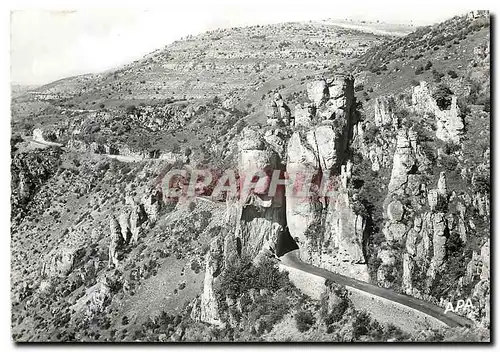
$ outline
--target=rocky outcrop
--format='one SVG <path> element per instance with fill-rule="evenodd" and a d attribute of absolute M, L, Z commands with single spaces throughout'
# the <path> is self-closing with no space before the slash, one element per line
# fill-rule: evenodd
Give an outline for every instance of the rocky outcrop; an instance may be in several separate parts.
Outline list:
<path fill-rule="evenodd" d="M 443 265 L 446 254 L 446 247 L 445 247 L 448 234 L 448 229 L 446 220 L 443 213 L 432 214 L 431 218 L 433 231 L 432 236 L 432 242 L 433 254 L 429 268 L 427 272 L 427 277 L 428 283 L 429 288 L 436 275 L 441 269 Z"/>
<path fill-rule="evenodd" d="M 459 143 L 461 135 L 463 134 L 464 124 L 457 103 L 457 97 L 453 96 L 449 97 L 449 106 L 445 107 L 440 107 L 430 92 L 426 82 L 422 81 L 419 86 L 414 87 L 412 97 L 412 102 L 414 110 L 419 113 L 432 114 L 436 117 L 436 137 L 445 142 Z"/>
<path fill-rule="evenodd" d="M 216 238 L 211 243 L 209 252 L 207 252 L 205 260 L 206 264 L 203 291 L 201 298 L 199 318 L 201 321 L 221 327 L 226 326 L 221 320 L 218 304 L 214 289 L 214 281 L 222 272 L 224 265 L 224 258 L 221 238 Z"/>
<path fill-rule="evenodd" d="M 281 95 L 277 91 L 272 100 L 268 103 L 266 107 L 265 112 L 267 119 L 267 124 L 271 126 L 286 126 L 290 125 L 291 115 L 290 109 L 283 99 Z"/>
<path fill-rule="evenodd" d="M 131 206 L 131 210 L 129 219 L 131 236 L 131 242 L 135 244 L 138 240 L 141 232 L 141 226 L 146 220 L 146 215 L 143 206 L 134 202 Z"/>
<path fill-rule="evenodd" d="M 84 251 L 84 247 L 67 247 L 55 248 L 48 254 L 48 258 L 44 261 L 42 265 L 41 272 L 42 277 L 64 277 L 68 275 L 73 269 L 75 265 L 78 260 L 82 255 Z"/>
<path fill-rule="evenodd" d="M 228 230 L 222 242 L 215 239 L 206 260 L 207 269 L 203 294 L 199 304 L 200 312 L 196 311 L 193 316 L 215 325 L 222 325 L 213 288 L 224 265 L 214 258 L 228 257 L 228 253 L 238 253 L 237 256 L 248 256 L 258 263 L 262 257 L 277 254 L 279 239 L 288 234 L 291 242 L 298 246 L 301 259 L 309 263 L 366 281 L 369 277 L 363 251 L 363 239 L 366 224 L 364 218 L 355 212 L 348 190 L 352 169 L 348 151 L 355 127 L 353 81 L 351 77 L 338 78 L 330 88 L 325 82 L 316 83 L 309 86 L 308 93 L 312 102 L 307 107 L 306 118 L 295 116 L 295 130 L 290 134 L 287 130 L 275 126 L 265 132 L 249 126 L 241 132 L 238 148 L 239 196 L 227 198 L 228 214 Z M 279 172 L 284 182 L 285 171 L 288 178 L 286 186 L 279 189 L 273 197 L 268 194 L 273 172 Z M 249 192 L 244 186 L 256 176 L 254 187 Z M 276 117 L 277 111 L 272 103 L 267 116 Z M 219 251 L 223 242 L 225 251 L 222 257 Z M 330 194 L 324 194 L 326 185 Z M 297 275 L 298 282 L 305 281 Z"/>
<path fill-rule="evenodd" d="M 363 217 L 355 213 L 347 189 L 352 166 L 348 159 L 348 150 L 355 124 L 352 89 L 353 81 L 349 76 L 335 81 L 326 93 L 325 82 L 315 82 L 309 86 L 308 94 L 315 109 L 309 109 L 308 115 L 316 111 L 316 115 L 309 118 L 311 124 L 302 124 L 305 129 L 296 130 L 289 140 L 287 150 L 288 154 L 286 169 L 294 188 L 287 188 L 286 207 L 287 214 L 286 219 L 290 234 L 297 242 L 301 259 L 307 262 L 352 276 L 364 280 L 368 280 L 362 246 L 365 223 Z M 325 184 L 331 185 L 330 193 L 325 197 L 322 191 Z"/>
<path fill-rule="evenodd" d="M 163 196 L 161 190 L 158 188 L 154 188 L 144 195 L 141 201 L 144 211 L 149 221 L 154 223 L 158 220 L 159 214 L 162 207 L 164 205 L 163 200 Z"/>
<path fill-rule="evenodd" d="M 478 321 L 485 327 L 490 327 L 490 246 L 490 242 L 488 239 L 482 246 L 479 253 L 473 251 L 471 260 L 467 263 L 465 275 L 460 279 L 459 284 L 460 287 L 465 287 L 474 284 L 471 295 L 477 304 L 474 305 L 472 311 L 469 311 L 468 318 Z"/>
<path fill-rule="evenodd" d="M 111 265 L 118 267 L 121 255 L 122 247 L 124 243 L 120 226 L 116 218 L 113 215 L 110 220 L 110 230 L 111 240 L 108 251 L 109 253 L 108 266 L 111 267 Z"/>
<path fill-rule="evenodd" d="M 414 174 L 417 167 L 416 145 L 412 145 L 409 132 L 402 128 L 398 133 L 393 161 L 393 166 L 391 174 L 391 178 L 388 187 L 389 193 L 394 194 L 404 194 L 405 189 L 409 182 L 410 175 Z"/>
<path fill-rule="evenodd" d="M 163 203 L 161 192 L 157 188 L 146 192 L 142 199 L 145 204 L 136 202 L 132 196 L 125 196 L 126 207 L 119 213 L 118 217 L 112 215 L 110 219 L 110 237 L 111 241 L 108 249 L 109 255 L 109 266 L 117 267 L 119 263 L 123 250 L 126 246 L 133 245 L 137 243 L 142 232 L 145 224 L 154 224 L 158 219 L 159 212 Z"/>
<path fill-rule="evenodd" d="M 303 104 L 299 104 L 295 106 L 294 115 L 295 126 L 305 126 L 305 127 L 309 126 L 313 123 L 313 119 L 315 115 L 316 111 L 316 109 L 314 105 L 310 103 L 305 103 Z"/>
<path fill-rule="evenodd" d="M 264 139 L 260 131 L 248 128 L 243 130 L 238 146 L 239 152 L 238 167 L 240 182 L 240 199 L 231 201 L 238 210 L 236 229 L 235 233 L 246 253 L 254 257 L 260 252 L 266 242 L 275 241 L 280 230 L 286 227 L 286 223 L 284 203 L 284 190 L 279 188 L 274 196 L 269 196 L 269 188 L 273 172 L 283 170 L 280 155 L 281 150 L 276 151 L 272 148 L 284 144 L 280 139 L 280 133 L 274 133 L 274 144 L 270 144 Z M 258 180 L 252 190 L 249 186 L 252 180 L 258 174 Z"/>
<path fill-rule="evenodd" d="M 21 152 L 13 154 L 11 162 L 11 188 L 12 192 L 11 199 L 11 220 L 14 222 L 21 220 L 28 209 L 29 206 L 38 207 L 43 207 L 42 204 L 30 203 L 36 193 L 41 187 L 54 173 L 58 171 L 61 163 L 61 150 L 57 148 L 48 148 L 46 149 L 41 149 L 29 152 Z"/>
<path fill-rule="evenodd" d="M 394 112 L 395 102 L 393 96 L 382 96 L 375 99 L 374 106 L 374 119 L 375 125 L 380 127 L 383 126 L 391 126 L 396 129 L 399 127 L 398 119 Z"/>
<path fill-rule="evenodd" d="M 87 288 L 85 294 L 72 306 L 73 310 L 77 312 L 87 320 L 91 320 L 96 315 L 104 311 L 105 307 L 110 301 L 112 292 L 106 278 L 103 278 L 93 286 L 89 288 Z"/>
<path fill-rule="evenodd" d="M 121 213 L 118 219 L 118 221 L 120 228 L 123 240 L 125 243 L 129 243 L 132 236 L 131 232 L 130 219 L 130 213 L 128 212 L 124 212 L 122 213 Z"/>
<path fill-rule="evenodd" d="M 314 81 L 307 84 L 306 89 L 307 87 L 307 94 L 309 99 L 313 102 L 316 107 L 318 107 L 329 100 L 330 96 L 330 91 L 326 80 L 317 80 L 319 81 Z"/>

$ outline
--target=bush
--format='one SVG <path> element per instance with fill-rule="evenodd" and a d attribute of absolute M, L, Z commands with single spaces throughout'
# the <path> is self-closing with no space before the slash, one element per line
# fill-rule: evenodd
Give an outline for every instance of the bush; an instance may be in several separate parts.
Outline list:
<path fill-rule="evenodd" d="M 450 77 L 450 78 L 454 79 L 458 77 L 458 75 L 454 70 L 450 70 L 449 69 L 448 74 Z"/>
<path fill-rule="evenodd" d="M 462 97 L 459 97 L 457 100 L 457 104 L 460 111 L 459 114 L 460 117 L 465 118 L 471 111 L 470 107 L 468 104 L 466 99 Z"/>
<path fill-rule="evenodd" d="M 375 141 L 376 137 L 379 133 L 380 128 L 377 126 L 373 124 L 371 125 L 370 125 L 368 129 L 365 131 L 364 136 L 366 143 L 372 143 Z"/>
<path fill-rule="evenodd" d="M 441 82 L 441 80 L 445 75 L 442 73 L 434 69 L 433 69 L 432 73 L 433 75 L 434 81 L 437 83 Z"/>
<path fill-rule="evenodd" d="M 358 84 L 360 85 L 356 85 L 354 90 L 356 91 L 354 92 L 358 92 L 363 90 L 364 89 L 364 85 L 362 84 Z"/>
<path fill-rule="evenodd" d="M 483 194 L 490 193 L 490 181 L 489 176 L 485 176 L 481 175 L 481 176 L 476 177 L 474 181 L 474 189 L 476 192 L 483 193 Z"/>
<path fill-rule="evenodd" d="M 288 287 L 291 285 L 288 279 L 287 273 L 280 272 L 274 263 L 266 260 L 262 261 L 258 267 L 254 266 L 249 258 L 239 260 L 237 263 L 226 268 L 221 278 L 220 283 L 219 298 L 223 299 L 225 295 L 231 298 L 236 298 L 253 288 L 256 289 L 267 289 L 274 292 L 281 288 Z"/>
<path fill-rule="evenodd" d="M 343 297 L 339 303 L 337 303 L 333 308 L 332 306 L 332 311 L 327 315 L 325 319 L 325 323 L 326 325 L 330 325 L 341 320 L 347 310 L 349 306 L 349 302 L 347 298 Z"/>
<path fill-rule="evenodd" d="M 451 97 L 453 93 L 450 89 L 450 88 L 443 84 L 440 84 L 432 95 L 433 98 L 435 99 L 438 106 L 441 110 L 446 110 L 450 108 L 452 99 Z"/>
<path fill-rule="evenodd" d="M 424 68 L 421 66 L 419 66 L 415 71 L 415 75 L 419 75 L 423 73 L 424 72 Z"/>
<path fill-rule="evenodd" d="M 488 113 L 491 111 L 490 102 L 489 97 L 488 100 L 484 102 L 483 107 L 483 111 L 484 111 Z"/>
<path fill-rule="evenodd" d="M 431 62 L 430 61 L 426 61 L 428 62 L 426 63 L 424 69 L 427 71 L 428 70 L 433 66 Z"/>
<path fill-rule="evenodd" d="M 128 106 L 127 106 L 126 110 L 127 114 L 135 114 L 137 110 L 138 109 L 134 106 L 136 105 L 130 105 Z"/>
<path fill-rule="evenodd" d="M 450 142 L 446 143 L 444 148 L 444 152 L 449 155 L 457 151 L 461 150 L 461 146 L 460 144 L 448 143 Z"/>
<path fill-rule="evenodd" d="M 310 311 L 302 310 L 295 315 L 295 319 L 297 327 L 300 332 L 303 332 L 308 331 L 315 322 L 316 321 L 314 316 Z"/>
<path fill-rule="evenodd" d="M 369 314 L 363 311 L 364 312 L 359 312 L 356 316 L 352 324 L 353 332 L 353 337 L 356 339 L 363 335 L 365 335 L 369 332 L 369 328 L 371 320 Z"/>

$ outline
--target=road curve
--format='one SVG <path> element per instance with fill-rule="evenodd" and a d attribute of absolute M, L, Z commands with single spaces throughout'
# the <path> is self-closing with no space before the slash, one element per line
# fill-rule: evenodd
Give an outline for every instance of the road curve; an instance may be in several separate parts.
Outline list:
<path fill-rule="evenodd" d="M 298 257 L 298 250 L 293 250 L 279 258 L 284 265 L 331 280 L 341 285 L 348 286 L 389 300 L 419 311 L 425 314 L 436 318 L 450 327 L 469 327 L 473 325 L 472 321 L 468 319 L 451 312 L 444 313 L 444 309 L 431 303 L 418 299 L 414 297 L 408 296 L 371 284 L 342 275 L 331 272 L 325 269 L 320 268 L 304 262 Z"/>

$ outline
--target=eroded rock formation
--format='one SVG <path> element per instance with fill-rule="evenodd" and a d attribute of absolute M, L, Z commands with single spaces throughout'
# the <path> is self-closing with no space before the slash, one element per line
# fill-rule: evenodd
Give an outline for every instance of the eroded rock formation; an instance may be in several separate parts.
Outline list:
<path fill-rule="evenodd" d="M 459 143 L 464 128 L 464 124 L 457 103 L 457 96 L 446 97 L 450 101 L 444 106 L 439 106 L 437 102 L 433 97 L 428 87 L 426 82 L 422 81 L 419 86 L 414 87 L 412 98 L 413 107 L 417 112 L 427 114 L 433 114 L 436 119 L 436 137 L 441 140 L 446 142 Z"/>

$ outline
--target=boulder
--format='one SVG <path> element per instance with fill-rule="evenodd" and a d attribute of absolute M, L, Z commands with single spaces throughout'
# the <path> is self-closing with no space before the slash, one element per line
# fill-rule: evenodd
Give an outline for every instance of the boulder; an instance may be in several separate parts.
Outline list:
<path fill-rule="evenodd" d="M 404 212 L 404 210 L 403 206 L 401 202 L 397 200 L 395 200 L 390 203 L 389 204 L 387 208 L 387 215 L 389 219 L 389 220 L 397 222 L 401 220 L 403 216 Z"/>

